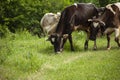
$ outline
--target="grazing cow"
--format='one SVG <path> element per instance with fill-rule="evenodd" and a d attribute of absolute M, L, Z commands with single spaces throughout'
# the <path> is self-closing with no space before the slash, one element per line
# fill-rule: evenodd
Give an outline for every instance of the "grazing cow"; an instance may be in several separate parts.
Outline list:
<path fill-rule="evenodd" d="M 82 30 L 86 32 L 87 33 L 87 37 L 84 48 L 86 49 L 88 48 L 89 32 L 90 25 L 88 21 L 89 18 L 97 17 L 98 15 L 98 10 L 93 4 L 89 3 L 80 3 L 78 4 L 74 3 L 76 4 L 67 7 L 62 11 L 60 19 L 56 29 L 55 33 L 54 33 L 51 35 L 50 36 L 48 39 L 50 40 L 54 47 L 54 51 L 58 53 L 62 51 L 63 49 L 64 44 L 66 41 L 68 37 L 70 44 L 72 52 L 73 51 L 74 51 L 73 43 L 72 41 L 72 37 L 71 33 L 75 30 Z M 96 44 L 95 42 L 97 41 L 94 41 L 94 49 L 96 48 Z"/>
<path fill-rule="evenodd" d="M 57 14 L 51 13 L 46 13 L 42 18 L 40 24 L 43 29 L 43 30 L 46 36 L 47 35 L 51 35 L 54 31 L 55 33 L 56 27 L 57 26 L 61 13 L 58 12 Z"/>
<path fill-rule="evenodd" d="M 101 29 L 102 32 L 107 35 L 107 49 L 109 50 L 111 48 L 110 43 L 110 36 L 114 31 L 115 33 L 115 40 L 120 48 L 119 36 L 120 34 L 120 3 L 115 3 L 113 4 L 109 4 L 106 6 L 104 11 L 102 15 L 95 19 L 89 19 L 88 21 L 92 22 L 91 23 L 91 28 L 90 32 L 91 30 L 90 38 L 94 40 L 96 40 L 96 35 L 99 29 Z"/>

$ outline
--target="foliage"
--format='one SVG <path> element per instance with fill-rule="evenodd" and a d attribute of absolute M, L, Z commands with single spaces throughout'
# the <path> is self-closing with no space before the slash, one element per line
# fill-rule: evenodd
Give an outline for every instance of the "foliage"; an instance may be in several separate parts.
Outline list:
<path fill-rule="evenodd" d="M 54 54 L 53 50 L 53 46 L 48 42 L 45 41 L 45 38 L 39 38 L 37 37 L 38 36 L 40 37 L 44 34 L 43 33 L 39 22 L 44 14 L 48 12 L 54 12 L 52 13 L 60 12 L 67 6 L 71 5 L 75 2 L 90 2 L 96 4 L 96 6 L 104 6 L 109 3 L 112 3 L 120 1 L 118 0 L 86 0 L 0 0 L 0 80 L 119 80 L 120 78 L 119 73 L 120 75 L 120 62 L 119 64 L 120 59 L 119 48 L 117 48 L 115 43 L 114 42 L 110 43 L 115 47 L 112 47 L 112 50 L 108 51 L 105 50 L 105 46 L 106 42 L 106 38 L 99 39 L 97 45 L 98 43 L 98 51 L 93 51 L 92 48 L 93 43 L 91 41 L 89 44 L 89 50 L 84 52 L 83 48 L 85 37 L 84 33 L 74 34 L 77 36 L 73 36 L 74 45 L 76 50 L 75 52 L 71 52 L 69 46 L 68 41 L 65 45 L 65 49 L 63 53 L 59 55 Z M 32 35 L 38 35 L 36 37 Z"/>
<path fill-rule="evenodd" d="M 15 33 L 17 29 L 22 30 L 26 29 L 33 33 L 34 34 L 38 34 L 36 35 L 41 36 L 42 34 L 42 30 L 40 26 L 40 23 L 39 22 L 44 14 L 48 12 L 57 12 L 64 8 L 65 6 L 70 4 L 69 0 L 62 0 L 59 4 L 54 0 L 50 1 L 46 0 L 33 0 L 35 1 L 31 0 L 2 0 L 0 4 L 0 15 L 3 15 L 1 16 L 0 17 L 0 24 L 3 25 L 7 26 L 10 31 L 14 33 Z M 4 28 L 4 26 L 0 27 L 3 28 Z"/>
<path fill-rule="evenodd" d="M 0 23 L 1 27 L 0 28 L 0 33 L 1 35 L 0 36 L 4 36 L 4 34 L 7 32 L 5 31 L 1 31 L 2 30 L 3 30 L 7 27 L 9 31 L 14 33 L 18 30 L 22 30 L 26 29 L 34 35 L 38 35 L 39 37 L 44 34 L 41 32 L 43 32 L 39 22 L 40 22 L 41 19 L 44 14 L 48 12 L 54 12 L 52 13 L 60 12 L 67 6 L 68 6 L 76 2 L 80 2 L 81 4 L 81 2 L 92 3 L 96 4 L 98 6 L 104 6 L 109 3 L 112 3 L 120 1 L 118 0 L 98 0 L 100 1 L 96 0 L 62 0 L 58 1 L 54 0 L 1 0 L 0 3 Z M 2 32 L 3 34 L 1 34 Z"/>

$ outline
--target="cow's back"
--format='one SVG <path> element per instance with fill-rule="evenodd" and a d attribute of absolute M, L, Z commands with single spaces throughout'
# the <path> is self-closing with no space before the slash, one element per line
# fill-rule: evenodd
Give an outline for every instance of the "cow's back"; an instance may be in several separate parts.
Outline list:
<path fill-rule="evenodd" d="M 96 8 L 93 4 L 89 4 L 81 3 L 82 4 L 78 4 L 77 12 L 76 10 L 75 13 L 75 17 L 76 15 L 75 20 L 76 18 L 75 22 L 77 22 L 74 24 L 80 25 L 78 24 L 84 25 L 88 23 L 88 19 L 93 18 L 93 17 L 98 15 L 97 9 Z M 87 24 L 86 26 L 88 26 Z"/>
<path fill-rule="evenodd" d="M 78 4 L 69 6 L 64 9 L 62 13 L 57 27 L 56 32 L 57 33 L 69 33 L 72 31 L 69 29 L 72 29 L 70 28 L 74 26 L 71 26 L 71 24 L 75 26 L 77 25 L 81 25 L 88 26 L 89 24 L 88 23 L 88 19 L 92 18 L 93 17 L 98 15 L 98 13 L 96 7 L 92 4 L 84 3 L 80 3 Z"/>

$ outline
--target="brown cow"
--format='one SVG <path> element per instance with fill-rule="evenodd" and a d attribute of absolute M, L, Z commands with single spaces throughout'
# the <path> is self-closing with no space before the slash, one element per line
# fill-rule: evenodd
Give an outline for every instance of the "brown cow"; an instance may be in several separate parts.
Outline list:
<path fill-rule="evenodd" d="M 90 23 L 88 21 L 89 18 L 97 17 L 98 15 L 98 10 L 93 4 L 89 3 L 78 3 L 80 4 L 75 4 L 67 7 L 62 11 L 60 19 L 56 29 L 55 33 L 52 34 L 49 38 L 49 39 L 53 45 L 54 47 L 54 51 L 58 53 L 62 51 L 63 49 L 64 44 L 66 41 L 68 37 L 70 44 L 72 52 L 73 50 L 74 52 L 74 49 L 72 39 L 72 35 L 71 35 L 74 30 L 82 30 L 86 32 L 87 33 L 87 37 L 84 48 L 86 49 L 88 48 L 89 34 Z M 95 43 L 94 48 L 95 50 L 96 48 L 96 41 L 94 40 Z"/>
<path fill-rule="evenodd" d="M 96 34 L 97 34 L 99 29 L 101 29 L 102 32 L 107 35 L 107 49 L 109 50 L 111 48 L 110 43 L 110 36 L 114 31 L 115 33 L 115 40 L 120 48 L 119 36 L 120 34 L 120 3 L 115 3 L 113 4 L 108 4 L 105 9 L 103 14 L 97 18 L 95 19 L 88 19 L 90 20 L 87 20 L 91 22 L 91 31 L 90 29 L 91 32 L 90 39 L 96 40 Z"/>

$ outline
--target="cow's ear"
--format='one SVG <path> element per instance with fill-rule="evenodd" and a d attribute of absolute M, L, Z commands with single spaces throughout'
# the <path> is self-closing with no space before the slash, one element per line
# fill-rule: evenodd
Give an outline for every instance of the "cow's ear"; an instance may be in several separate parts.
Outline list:
<path fill-rule="evenodd" d="M 54 37 L 50 39 L 52 40 L 50 41 L 55 42 L 55 38 Z"/>
<path fill-rule="evenodd" d="M 88 19 L 88 22 L 92 22 L 94 20 L 92 19 Z"/>

